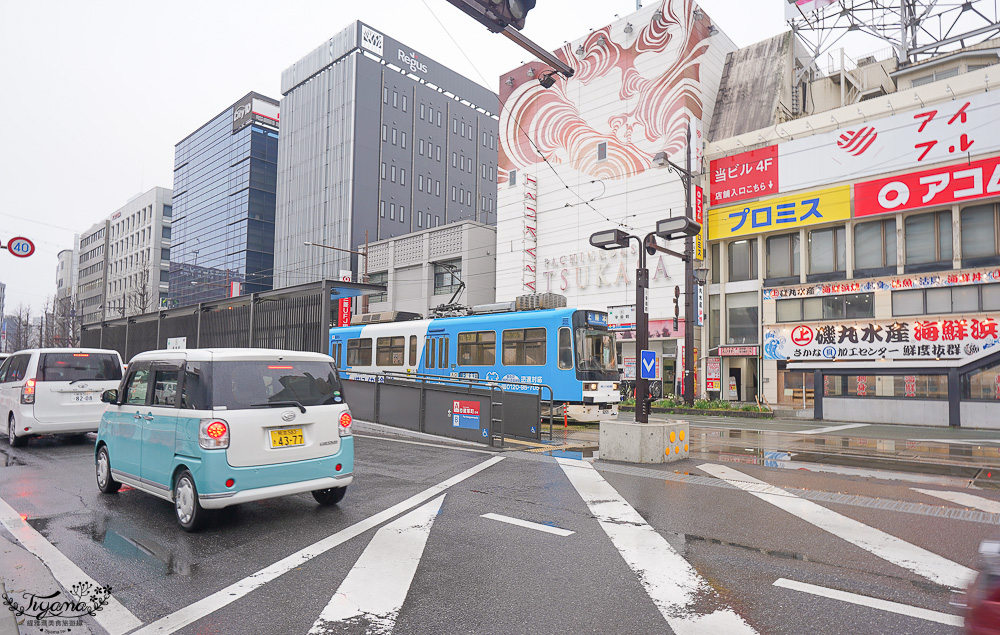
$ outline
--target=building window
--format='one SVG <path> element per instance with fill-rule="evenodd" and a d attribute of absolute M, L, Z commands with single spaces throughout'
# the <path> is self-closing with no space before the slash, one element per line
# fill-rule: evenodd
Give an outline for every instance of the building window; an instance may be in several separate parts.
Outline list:
<path fill-rule="evenodd" d="M 402 224 L 404 222 L 405 210 L 405 206 L 401 205 L 400 206 L 399 220 Z"/>
<path fill-rule="evenodd" d="M 394 203 L 390 203 L 390 217 L 389 215 L 390 220 L 395 220 L 395 205 Z"/>
<path fill-rule="evenodd" d="M 487 146 L 487 133 L 484 131 L 482 134 L 482 146 L 485 147 Z"/>
<path fill-rule="evenodd" d="M 434 263 L 434 282 L 433 295 L 439 295 L 453 293 L 458 290 L 461 284 L 462 263 L 461 258 Z"/>
<path fill-rule="evenodd" d="M 418 191 L 423 191 L 423 175 L 418 175 Z"/>
<path fill-rule="evenodd" d="M 396 182 L 396 166 L 394 165 L 390 167 L 390 179 L 392 182 Z"/>
<path fill-rule="evenodd" d="M 382 142 L 387 141 L 388 133 L 388 128 L 386 124 L 382 124 Z"/>
<path fill-rule="evenodd" d="M 457 134 L 458 130 L 458 123 L 457 118 L 453 118 L 453 133 Z"/>
<path fill-rule="evenodd" d="M 401 132 L 401 147 L 406 150 L 406 132 L 404 131 L 405 132 Z"/>
<path fill-rule="evenodd" d="M 421 120 L 425 120 L 425 104 L 421 103 L 419 109 L 419 116 Z"/>
<path fill-rule="evenodd" d="M 748 293 L 727 294 L 726 299 L 727 321 L 727 344 L 733 345 L 748 344 L 756 344 L 759 338 L 760 323 L 758 317 L 758 292 L 746 292 Z"/>
<path fill-rule="evenodd" d="M 402 110 L 403 112 L 407 112 L 407 96 L 403 94 L 402 99 Z"/>
<path fill-rule="evenodd" d="M 398 92 L 394 90 L 393 92 L 392 101 L 392 107 L 397 109 L 398 105 Z"/>
<path fill-rule="evenodd" d="M 988 400 L 996 402 L 1000 397 L 996 387 L 1000 384 L 1000 361 L 999 361 L 968 373 L 961 376 L 962 399 Z"/>
<path fill-rule="evenodd" d="M 382 162 L 381 165 L 381 171 L 380 169 L 381 174 L 381 178 L 384 180 L 386 177 L 386 167 L 387 167 L 385 162 Z"/>
<path fill-rule="evenodd" d="M 998 255 L 998 213 L 998 204 L 989 204 L 965 208 L 961 210 L 961 235 L 963 263 L 976 259 L 992 259 Z"/>
<path fill-rule="evenodd" d="M 400 168 L 400 183 L 401 185 L 405 185 L 405 170 L 404 168 Z"/>
<path fill-rule="evenodd" d="M 424 152 L 424 141 L 425 140 L 421 139 L 418 142 L 418 154 L 422 156 L 423 156 Z"/>
<path fill-rule="evenodd" d="M 516 185 L 517 181 L 517 170 L 512 170 L 508 172 L 509 182 L 509 186 L 512 187 Z"/>
<path fill-rule="evenodd" d="M 729 263 L 729 282 L 758 279 L 757 265 L 757 239 L 746 239 L 729 243 L 728 247 Z"/>
<path fill-rule="evenodd" d="M 161 233 L 162 238 L 167 239 L 171 238 L 171 227 L 169 226 L 163 226 L 162 229 L 162 235 Z"/>
<path fill-rule="evenodd" d="M 607 159 L 607 142 L 601 142 L 597 144 L 597 161 L 603 161 Z"/>
<path fill-rule="evenodd" d="M 442 125 L 441 111 L 439 110 L 437 113 L 437 120 L 436 122 L 439 129 Z"/>
<path fill-rule="evenodd" d="M 385 217 L 385 202 L 380 200 L 379 205 L 379 213 L 380 217 Z"/>
<path fill-rule="evenodd" d="M 721 295 L 715 294 L 710 296 L 709 301 L 709 349 L 716 349 L 720 344 L 721 304 Z"/>
<path fill-rule="evenodd" d="M 813 321 L 818 320 L 869 319 L 874 318 L 874 294 L 870 293 L 779 300 L 776 302 L 777 322 Z"/>
<path fill-rule="evenodd" d="M 372 359 L 372 342 L 371 338 L 357 339 L 349 339 L 347 343 L 347 366 L 370 366 Z"/>
<path fill-rule="evenodd" d="M 388 272 L 384 271 L 368 274 L 368 283 L 382 285 L 387 285 L 388 277 Z M 387 301 L 387 291 L 369 294 L 368 297 L 370 303 Z"/>
<path fill-rule="evenodd" d="M 417 223 L 418 227 L 422 227 L 423 216 L 423 212 L 418 210 Z"/>
<path fill-rule="evenodd" d="M 376 366 L 404 366 L 404 358 L 406 337 L 400 336 L 396 337 L 383 337 L 377 338 L 376 347 Z"/>
<path fill-rule="evenodd" d="M 854 271 L 873 270 L 885 268 L 895 268 L 897 260 L 896 253 L 896 222 L 894 218 L 857 224 L 853 228 L 854 238 Z"/>
<path fill-rule="evenodd" d="M 441 147 L 439 144 L 436 149 L 436 159 L 439 163 L 441 160 Z"/>
<path fill-rule="evenodd" d="M 383 87 L 383 103 L 388 103 L 388 91 L 387 87 Z"/>
<path fill-rule="evenodd" d="M 456 167 L 457 167 L 457 153 L 453 152 L 452 160 L 452 164 L 453 168 Z"/>
<path fill-rule="evenodd" d="M 397 143 L 397 129 L 393 127 L 391 136 L 392 140 L 391 143 L 394 145 L 398 144 Z"/>
<path fill-rule="evenodd" d="M 942 211 L 910 216 L 904 220 L 906 256 L 905 261 L 907 265 L 915 264 L 942 263 L 950 267 L 953 253 L 952 246 L 952 219 L 950 211 Z"/>
<path fill-rule="evenodd" d="M 458 334 L 458 364 L 464 366 L 468 365 L 491 366 L 495 364 L 495 331 L 481 331 L 479 332 L 464 332 Z"/>
<path fill-rule="evenodd" d="M 973 313 L 983 311 L 991 311 L 1000 309 L 1000 284 L 971 285 L 892 291 L 892 311 L 894 316 L 958 313 Z"/>
<path fill-rule="evenodd" d="M 800 240 L 799 232 L 768 237 L 766 245 L 767 261 L 765 278 L 787 278 L 800 276 L 799 262 L 800 258 L 799 245 Z"/>
<path fill-rule="evenodd" d="M 809 231 L 809 274 L 823 274 L 846 271 L 846 244 L 845 239 L 846 233 L 845 226 L 836 227 Z"/>
<path fill-rule="evenodd" d="M 716 243 L 710 246 L 710 259 L 711 257 L 710 272 L 711 282 L 716 283 L 721 282 L 720 271 L 721 256 L 720 253 L 720 243 Z"/>
<path fill-rule="evenodd" d="M 466 126 L 465 122 L 461 122 L 461 136 L 465 137 L 466 135 Z"/>
<path fill-rule="evenodd" d="M 544 328 L 531 328 L 527 329 L 516 329 L 502 331 L 502 364 L 506 366 L 520 366 L 524 365 L 533 366 L 545 365 L 546 359 L 546 332 Z"/>
<path fill-rule="evenodd" d="M 452 186 L 451 199 L 454 203 L 456 200 L 456 195 L 457 189 L 456 191 L 456 186 Z"/>

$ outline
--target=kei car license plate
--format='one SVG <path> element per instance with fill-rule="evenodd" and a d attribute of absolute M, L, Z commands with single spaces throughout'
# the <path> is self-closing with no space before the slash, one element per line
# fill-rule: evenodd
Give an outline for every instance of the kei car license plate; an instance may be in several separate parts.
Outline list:
<path fill-rule="evenodd" d="M 304 440 L 302 428 L 288 428 L 290 429 L 270 430 L 271 447 L 274 448 L 304 445 Z"/>
<path fill-rule="evenodd" d="M 83 393 L 74 395 L 73 400 L 76 402 L 94 402 L 94 393 Z"/>

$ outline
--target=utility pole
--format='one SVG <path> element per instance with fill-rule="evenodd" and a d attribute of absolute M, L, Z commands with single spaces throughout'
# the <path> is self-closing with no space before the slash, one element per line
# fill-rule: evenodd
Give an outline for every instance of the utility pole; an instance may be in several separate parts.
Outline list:
<path fill-rule="evenodd" d="M 694 237 L 689 235 L 685 240 L 684 288 L 685 296 L 685 327 L 684 384 L 684 401 L 687 406 L 692 406 L 694 401 L 694 378 L 695 374 L 694 339 L 694 302 L 694 255 L 693 251 Z M 686 201 L 685 206 L 685 217 L 693 221 L 692 196 L 693 190 L 691 167 L 691 127 L 689 122 L 686 131 L 686 150 L 685 169 L 684 173 Z"/>

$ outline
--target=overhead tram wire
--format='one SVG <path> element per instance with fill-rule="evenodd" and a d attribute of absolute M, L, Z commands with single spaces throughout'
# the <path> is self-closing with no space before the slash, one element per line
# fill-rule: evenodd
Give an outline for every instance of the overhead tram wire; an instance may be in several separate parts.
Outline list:
<path fill-rule="evenodd" d="M 617 223 L 597 209 L 571 188 L 557 171 L 548 159 L 539 149 L 535 142 L 519 122 L 516 122 L 518 128 L 529 142 L 537 154 L 544 162 L 563 185 L 565 189 L 573 193 L 584 204 L 609 223 L 613 223 L 629 230 L 638 232 L 639 230 L 630 226 Z M 433 11 L 425 0 L 421 0 L 429 12 L 435 19 L 473 69 L 475 70 L 484 84 L 488 85 L 489 83 L 478 68 L 473 62 Z M 500 102 L 499 107 L 510 115 L 510 111 Z"/>

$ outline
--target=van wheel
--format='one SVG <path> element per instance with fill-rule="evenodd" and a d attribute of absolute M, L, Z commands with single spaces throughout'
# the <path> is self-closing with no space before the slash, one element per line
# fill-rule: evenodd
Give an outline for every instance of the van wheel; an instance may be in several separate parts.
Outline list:
<path fill-rule="evenodd" d="M 12 413 L 9 418 L 8 427 L 8 442 L 11 447 L 24 447 L 28 441 L 28 437 L 20 437 L 16 436 L 15 431 L 16 423 Z"/>
<path fill-rule="evenodd" d="M 347 487 L 346 487 L 324 489 L 311 491 L 315 500 L 322 506 L 334 505 L 340 502 L 344 497 L 346 493 Z"/>
<path fill-rule="evenodd" d="M 195 484 L 192 476 L 188 470 L 184 470 L 178 477 L 175 483 L 174 492 L 175 513 L 178 522 L 182 529 L 189 532 L 194 532 L 200 530 L 207 524 L 210 515 L 209 510 L 204 509 L 200 504 Z"/>
<path fill-rule="evenodd" d="M 96 463 L 96 477 L 99 490 L 104 493 L 114 493 L 120 490 L 122 484 L 114 480 L 111 473 L 109 454 L 107 446 L 102 446 L 98 452 Z"/>

